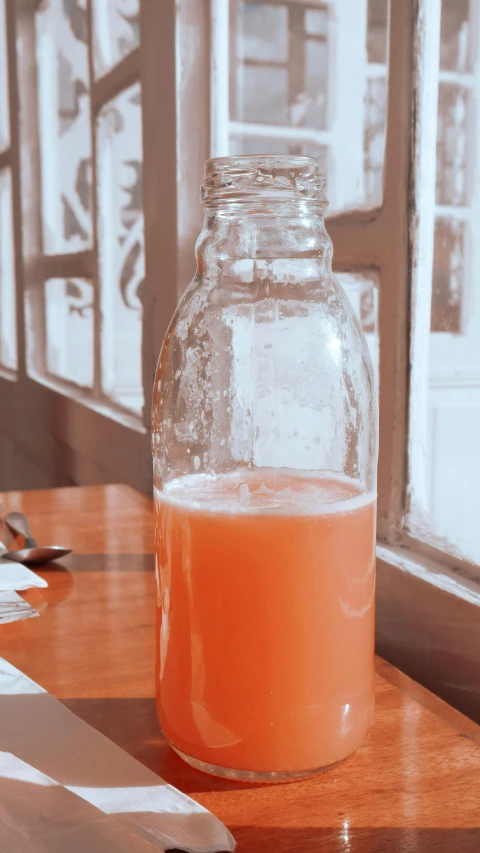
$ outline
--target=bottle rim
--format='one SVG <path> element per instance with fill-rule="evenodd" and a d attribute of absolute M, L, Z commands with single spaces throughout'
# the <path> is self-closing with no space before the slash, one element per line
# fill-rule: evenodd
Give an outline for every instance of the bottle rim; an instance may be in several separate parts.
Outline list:
<path fill-rule="evenodd" d="M 280 202 L 311 201 L 326 208 L 328 202 L 324 194 L 325 184 L 325 172 L 320 162 L 312 157 L 295 155 L 249 154 L 212 158 L 206 161 L 201 196 L 202 204 L 207 207 L 219 206 L 227 202 L 239 203 L 246 202 Z"/>

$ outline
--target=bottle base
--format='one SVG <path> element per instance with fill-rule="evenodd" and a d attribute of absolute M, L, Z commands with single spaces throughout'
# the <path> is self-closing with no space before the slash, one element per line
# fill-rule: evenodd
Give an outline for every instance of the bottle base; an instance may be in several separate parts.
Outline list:
<path fill-rule="evenodd" d="M 278 784 L 304 780 L 311 778 L 341 763 L 344 759 L 329 765 L 307 770 L 295 771 L 276 771 L 270 772 L 256 771 L 252 771 L 223 767 L 199 760 L 183 752 L 171 744 L 172 748 L 182 760 L 195 769 L 207 774 L 236 782 L 243 782 L 255 784 Z"/>

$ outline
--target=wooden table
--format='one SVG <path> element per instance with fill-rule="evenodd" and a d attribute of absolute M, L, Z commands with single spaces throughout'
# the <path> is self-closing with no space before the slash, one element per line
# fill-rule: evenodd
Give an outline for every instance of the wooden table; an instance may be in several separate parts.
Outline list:
<path fill-rule="evenodd" d="M 239 853 L 324 851 L 341 853 L 480 853 L 480 728 L 382 660 L 378 660 L 376 721 L 364 747 L 342 764 L 309 781 L 279 786 L 253 786 L 216 780 L 190 769 L 167 747 L 157 721 L 154 700 L 154 569 L 151 503 L 128 487 L 111 485 L 0 495 L 5 511 L 21 509 L 29 515 L 33 530 L 43 542 L 65 543 L 75 550 L 62 565 L 40 571 L 50 584 L 48 590 L 33 590 L 24 595 L 40 612 L 40 617 L 0 627 L 0 654 L 39 683 L 81 717 L 176 786 L 193 797 L 224 821 L 237 839 Z"/>

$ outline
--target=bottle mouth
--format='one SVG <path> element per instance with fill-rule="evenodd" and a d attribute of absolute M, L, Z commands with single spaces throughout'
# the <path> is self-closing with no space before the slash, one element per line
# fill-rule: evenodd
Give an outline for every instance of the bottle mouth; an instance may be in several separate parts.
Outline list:
<path fill-rule="evenodd" d="M 225 202 L 241 203 L 246 202 L 296 202 L 308 199 L 325 208 L 328 203 L 324 195 L 325 181 L 325 174 L 320 162 L 311 157 L 290 155 L 269 155 L 239 155 L 208 159 L 205 164 L 205 178 L 201 193 L 202 204 L 207 207 L 221 206 Z"/>

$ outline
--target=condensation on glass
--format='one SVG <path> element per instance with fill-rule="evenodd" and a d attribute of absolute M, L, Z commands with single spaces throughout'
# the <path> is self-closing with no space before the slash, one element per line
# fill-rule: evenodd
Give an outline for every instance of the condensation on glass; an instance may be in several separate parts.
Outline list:
<path fill-rule="evenodd" d="M 333 0 L 327 3 L 253 2 L 246 0 L 230 0 L 230 51 L 229 150 L 229 154 L 303 154 L 321 159 L 327 172 L 331 212 L 357 207 L 373 207 L 381 205 L 387 99 L 387 60 L 388 0 Z"/>
<path fill-rule="evenodd" d="M 63 379 L 82 387 L 92 389 L 94 380 L 94 295 L 92 282 L 81 278 L 52 278 L 45 282 L 46 367 L 48 373 L 55 377 Z"/>
<path fill-rule="evenodd" d="M 36 56 L 37 62 L 41 169 L 43 250 L 47 254 L 78 252 L 92 246 L 91 149 L 87 13 L 85 3 L 58 0 L 42 0 L 36 15 Z"/>
<path fill-rule="evenodd" d="M 94 66 L 96 78 L 103 75 L 117 64 L 135 48 L 139 45 L 139 0 L 93 0 L 94 48 Z"/>
<path fill-rule="evenodd" d="M 0 152 L 8 147 L 10 141 L 9 118 L 8 76 L 7 59 L 6 17 L 5 0 L 0 0 Z"/>
<path fill-rule="evenodd" d="M 102 327 L 102 389 L 107 396 L 127 409 L 139 413 L 143 405 L 141 345 L 142 337 L 142 308 L 141 297 L 145 274 L 144 257 L 144 227 L 142 201 L 142 137 L 140 84 L 135 84 L 104 106 L 97 119 L 97 172 L 98 238 Z"/>
<path fill-rule="evenodd" d="M 436 200 L 434 228 L 434 255 L 427 391 L 428 411 L 425 470 L 411 473 L 413 477 L 425 478 L 425 510 L 414 508 L 410 514 L 409 524 L 443 550 L 459 553 L 480 565 L 480 538 L 478 522 L 478 484 L 480 480 L 480 125 L 480 0 L 442 0 L 440 60 L 438 75 L 438 106 Z"/>
<path fill-rule="evenodd" d="M 17 367 L 17 349 L 16 324 L 14 247 L 12 209 L 12 181 L 10 169 L 0 170 L 0 365 L 14 371 Z"/>

